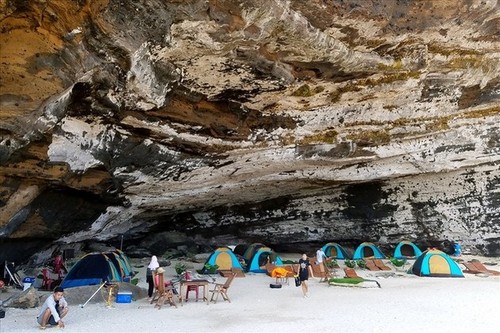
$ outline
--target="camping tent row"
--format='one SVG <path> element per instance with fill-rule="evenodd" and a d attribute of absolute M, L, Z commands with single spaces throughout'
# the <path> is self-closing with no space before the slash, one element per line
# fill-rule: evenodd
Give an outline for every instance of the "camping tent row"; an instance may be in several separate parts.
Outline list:
<path fill-rule="evenodd" d="M 387 257 L 382 252 L 375 244 L 368 242 L 362 242 L 355 250 L 352 259 L 357 260 L 370 257 L 378 259 L 383 259 Z M 396 247 L 394 251 L 393 257 L 399 259 L 410 257 L 418 257 L 423 253 L 414 243 L 407 241 L 401 241 Z M 347 251 L 338 244 L 333 242 L 325 244 L 322 248 L 323 252 L 329 257 L 335 259 L 348 259 L 349 257 Z"/>
<path fill-rule="evenodd" d="M 430 276 L 463 277 L 463 273 L 456 262 L 443 252 L 435 249 L 431 249 L 421 253 L 418 247 L 413 248 L 412 243 L 408 242 L 401 242 L 395 250 L 399 252 L 404 245 L 412 248 L 414 252 L 403 252 L 408 255 L 413 254 L 418 254 L 418 257 L 409 272 L 421 276 Z M 272 250 L 269 247 L 252 244 L 251 246 L 253 254 L 247 256 L 250 258 L 247 264 L 247 272 L 267 272 L 262 268 L 268 261 L 273 262 L 278 266 L 283 265 L 281 258 Z M 220 270 L 229 270 L 233 268 L 244 270 L 236 254 L 229 247 L 220 247 L 213 252 L 205 263 L 212 265 L 218 265 Z M 357 255 L 372 256 L 379 258 L 385 258 L 380 250 L 372 243 L 362 243 L 357 250 Z M 337 243 L 328 243 L 322 249 L 328 256 L 346 259 L 348 254 Z M 247 249 L 241 247 L 237 249 L 239 253 L 245 254 Z"/>
<path fill-rule="evenodd" d="M 73 267 L 69 271 L 62 282 L 60 287 L 67 288 L 90 285 L 95 285 L 103 283 L 104 281 L 111 282 L 129 282 L 133 274 L 129 259 L 121 250 L 115 250 L 114 251 L 98 253 L 91 253 L 87 254 L 77 261 Z"/>
<path fill-rule="evenodd" d="M 238 254 L 243 259 L 246 266 L 246 272 L 256 272 L 263 273 L 268 271 L 260 267 L 264 266 L 269 262 L 278 265 L 282 265 L 283 263 L 281 258 L 270 248 L 260 243 L 255 243 L 247 246 L 241 245 L 236 246 L 234 253 L 229 247 L 221 247 L 215 250 L 206 261 L 206 264 L 214 265 L 218 265 L 220 270 L 229 270 L 233 268 L 244 270 L 238 258 Z"/>
<path fill-rule="evenodd" d="M 456 262 L 449 256 L 445 253 L 436 249 L 430 249 L 422 253 L 422 251 L 414 244 L 408 241 L 402 241 L 396 247 L 394 253 L 394 257 L 400 259 L 410 257 L 416 257 L 416 260 L 409 272 L 419 276 L 440 277 L 464 277 L 460 268 Z M 365 242 L 359 245 L 353 256 L 355 260 L 365 258 L 363 257 L 385 258 L 382 252 L 372 243 Z M 334 247 L 338 244 L 333 243 L 329 243 L 322 248 L 326 255 L 344 259 L 345 255 L 340 247 Z M 330 253 L 326 252 L 330 249 Z"/>
<path fill-rule="evenodd" d="M 218 265 L 220 270 L 229 270 L 233 268 L 244 270 L 238 257 L 242 258 L 247 272 L 266 272 L 262 267 L 268 262 L 278 265 L 282 265 L 282 260 L 272 249 L 261 243 L 254 243 L 249 245 L 241 244 L 236 246 L 233 252 L 229 247 L 221 247 L 216 249 L 207 260 L 205 264 Z M 364 242 L 357 247 L 352 258 L 356 260 L 371 257 L 383 259 L 385 256 L 375 244 L 368 242 Z M 419 257 L 423 252 L 414 244 L 408 241 L 402 241 L 396 247 L 394 253 L 394 258 Z M 348 259 L 349 256 L 346 250 L 337 243 L 331 242 L 324 245 L 322 249 L 328 257 L 336 259 Z"/>

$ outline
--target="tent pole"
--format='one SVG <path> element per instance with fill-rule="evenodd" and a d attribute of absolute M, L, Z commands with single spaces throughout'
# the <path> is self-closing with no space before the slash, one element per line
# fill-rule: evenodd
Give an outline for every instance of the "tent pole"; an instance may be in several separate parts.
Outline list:
<path fill-rule="evenodd" d="M 101 284 L 101 285 L 90 297 L 83 305 L 80 305 L 81 308 L 84 308 L 85 306 L 102 288 L 103 287 L 107 284 L 107 281 L 105 281 L 105 282 Z"/>

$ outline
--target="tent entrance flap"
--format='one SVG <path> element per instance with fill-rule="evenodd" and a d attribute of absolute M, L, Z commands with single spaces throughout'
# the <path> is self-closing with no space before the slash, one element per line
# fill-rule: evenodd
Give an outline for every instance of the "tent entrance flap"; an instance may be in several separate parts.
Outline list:
<path fill-rule="evenodd" d="M 225 252 L 222 252 L 217 256 L 216 263 L 219 267 L 219 269 L 226 270 L 230 269 L 233 267 L 232 260 L 231 256 L 229 254 Z"/>
<path fill-rule="evenodd" d="M 375 255 L 375 254 L 372 248 L 370 247 L 364 247 L 363 250 L 363 256 L 366 257 L 374 257 Z"/>
<path fill-rule="evenodd" d="M 430 274 L 442 274 L 449 275 L 451 272 L 450 267 L 446 259 L 440 256 L 431 256 L 429 260 Z"/>

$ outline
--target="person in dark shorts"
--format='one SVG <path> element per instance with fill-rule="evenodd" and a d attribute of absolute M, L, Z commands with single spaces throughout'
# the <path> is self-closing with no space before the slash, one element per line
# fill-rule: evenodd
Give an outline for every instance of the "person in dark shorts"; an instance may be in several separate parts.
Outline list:
<path fill-rule="evenodd" d="M 40 329 L 45 329 L 47 324 L 50 325 L 56 325 L 60 328 L 64 328 L 65 325 L 62 319 L 68 312 L 68 304 L 64 298 L 64 291 L 62 287 L 59 286 L 54 288 L 53 294 L 47 297 L 47 298 L 43 304 L 40 312 L 37 317 L 37 321 L 40 326 Z"/>
<path fill-rule="evenodd" d="M 301 259 L 299 261 L 299 278 L 301 282 L 302 291 L 304 297 L 309 297 L 308 281 L 309 275 L 311 268 L 310 263 L 308 259 L 306 254 L 303 254 Z"/>

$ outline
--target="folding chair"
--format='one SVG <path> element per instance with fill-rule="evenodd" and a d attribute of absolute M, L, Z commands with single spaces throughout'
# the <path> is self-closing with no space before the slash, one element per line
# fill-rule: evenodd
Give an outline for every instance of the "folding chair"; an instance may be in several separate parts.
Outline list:
<path fill-rule="evenodd" d="M 156 288 L 156 292 L 152 299 L 155 299 L 156 297 L 156 302 L 155 306 L 159 309 L 162 307 L 166 300 L 171 306 L 173 306 L 177 307 L 177 306 L 174 299 L 173 289 L 170 287 L 166 287 L 164 281 L 164 277 L 163 273 L 154 273 L 157 277 Z M 151 303 L 155 302 L 152 300 Z"/>
<path fill-rule="evenodd" d="M 230 286 L 236 275 L 236 273 L 232 273 L 225 282 L 224 284 L 218 284 L 216 283 L 214 288 L 215 289 L 211 290 L 212 294 L 210 301 L 216 303 L 219 296 L 220 294 L 224 300 L 229 302 L 230 303 L 231 302 L 227 294 L 227 292 Z"/>

